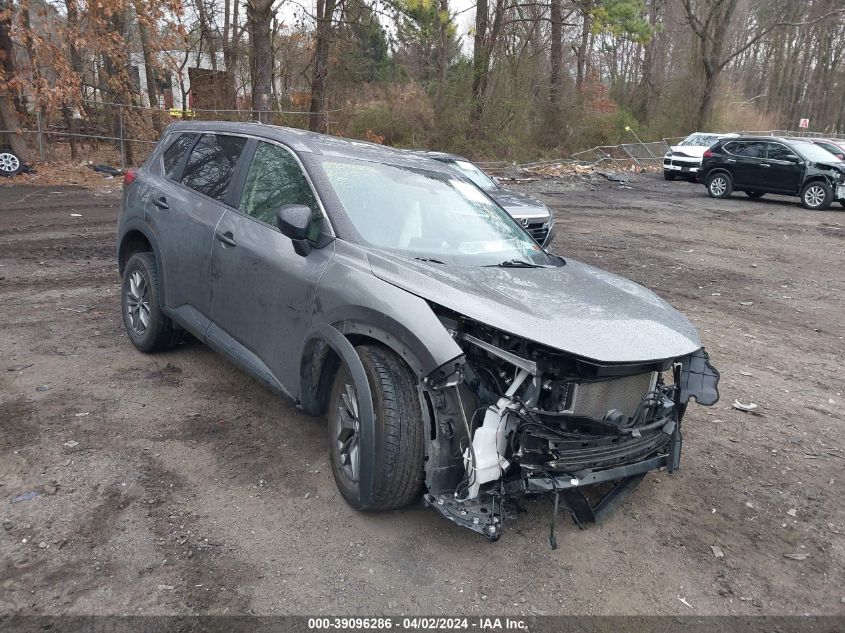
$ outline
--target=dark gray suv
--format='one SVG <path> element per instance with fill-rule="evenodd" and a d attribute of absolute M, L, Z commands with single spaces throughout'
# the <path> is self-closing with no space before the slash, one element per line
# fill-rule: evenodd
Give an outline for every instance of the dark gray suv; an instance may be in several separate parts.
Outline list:
<path fill-rule="evenodd" d="M 649 470 L 679 468 L 682 417 L 691 396 L 705 406 L 718 400 L 717 377 L 691 323 L 657 296 L 633 282 L 545 251 L 515 220 L 467 178 L 441 163 L 401 151 L 297 130 L 252 124 L 186 122 L 172 125 L 143 168 L 127 173 L 118 231 L 123 317 L 130 340 L 143 353 L 171 349 L 187 331 L 313 416 L 327 416 L 330 463 L 342 496 L 361 510 L 388 510 L 423 499 L 453 521 L 495 540 L 502 534 L 503 503 L 522 494 L 561 495 L 578 523 L 594 521 Z M 598 503 L 581 492 L 594 484 L 604 484 Z"/>

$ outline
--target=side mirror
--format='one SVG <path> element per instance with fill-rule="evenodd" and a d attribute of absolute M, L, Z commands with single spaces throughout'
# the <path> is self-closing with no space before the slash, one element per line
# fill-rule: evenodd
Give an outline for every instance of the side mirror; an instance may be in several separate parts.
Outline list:
<path fill-rule="evenodd" d="M 300 255 L 305 256 L 310 252 L 311 246 L 307 239 L 308 231 L 311 222 L 312 212 L 310 208 L 304 205 L 294 204 L 289 204 L 283 206 L 276 211 L 276 219 L 277 225 L 281 233 L 292 240 L 296 252 Z"/>
<path fill-rule="evenodd" d="M 794 155 L 788 155 L 784 157 L 784 160 L 795 164 L 799 164 L 802 160 L 797 156 L 793 154 Z"/>
<path fill-rule="evenodd" d="M 499 177 L 493 176 L 491 178 L 493 181 L 497 186 L 501 186 L 501 180 Z"/>

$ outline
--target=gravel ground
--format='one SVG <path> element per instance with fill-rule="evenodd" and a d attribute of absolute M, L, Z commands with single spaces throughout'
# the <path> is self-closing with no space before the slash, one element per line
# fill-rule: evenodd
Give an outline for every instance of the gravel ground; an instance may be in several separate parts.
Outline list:
<path fill-rule="evenodd" d="M 129 344 L 120 320 L 114 240 L 118 198 L 114 192 L 9 183 L 0 187 L 0 532 L 0 614 L 162 614 L 217 613 L 302 614 L 499 613 L 522 614 L 845 614 L 845 510 L 843 506 L 843 298 L 845 294 L 845 214 L 841 208 L 811 213 L 787 198 L 710 200 L 701 186 L 638 175 L 623 186 L 601 180 L 535 184 L 558 217 L 555 251 L 635 279 L 659 293 L 693 319 L 722 377 L 720 403 L 711 410 L 691 405 L 686 421 L 682 472 L 650 474 L 606 522 L 582 531 L 566 520 L 558 522 L 558 551 L 548 549 L 549 501 L 532 501 L 494 545 L 421 506 L 375 516 L 355 512 L 338 496 L 327 461 L 325 422 L 305 417 L 197 342 L 157 356 L 142 356 Z M 759 405 L 756 415 L 731 408 L 734 399 Z"/>

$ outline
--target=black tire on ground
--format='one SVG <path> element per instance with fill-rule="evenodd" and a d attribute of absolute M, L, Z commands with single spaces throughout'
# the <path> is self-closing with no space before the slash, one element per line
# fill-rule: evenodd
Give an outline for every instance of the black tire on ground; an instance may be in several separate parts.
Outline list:
<path fill-rule="evenodd" d="M 844 207 L 845 207 L 845 200 L 839 200 L 839 204 Z"/>
<path fill-rule="evenodd" d="M 344 433 L 341 420 L 343 411 L 349 411 L 344 395 L 350 395 L 357 400 L 348 369 L 342 363 L 335 378 L 327 410 L 330 447 L 330 460 L 333 474 L 341 494 L 349 504 L 359 510 L 382 511 L 404 507 L 419 498 L 424 484 L 424 446 L 425 428 L 417 387 L 417 380 L 400 357 L 388 349 L 376 346 L 364 345 L 355 348 L 365 369 L 374 401 L 376 450 L 373 484 L 373 498 L 370 504 L 362 504 L 357 480 L 352 477 L 342 453 L 344 442 L 349 442 L 350 432 Z"/>
<path fill-rule="evenodd" d="M 708 175 L 707 184 L 708 194 L 714 198 L 727 198 L 731 195 L 733 188 L 732 178 L 728 173 L 719 171 Z"/>
<path fill-rule="evenodd" d="M 764 196 L 766 192 L 752 191 L 746 191 L 745 193 L 749 198 L 754 199 L 758 199 Z"/>
<path fill-rule="evenodd" d="M 23 171 L 24 167 L 24 162 L 16 153 L 9 148 L 0 148 L 0 176 L 13 176 Z"/>
<path fill-rule="evenodd" d="M 673 181 L 675 180 L 675 176 L 672 172 L 665 170 L 663 171 L 664 179 L 668 181 Z"/>
<path fill-rule="evenodd" d="M 827 182 L 822 180 L 808 182 L 801 191 L 801 198 L 802 204 L 805 208 L 813 210 L 825 210 L 832 204 L 833 191 Z"/>
<path fill-rule="evenodd" d="M 161 294 L 155 258 L 152 253 L 143 252 L 134 254 L 128 261 L 124 270 L 121 291 L 121 306 L 125 329 L 133 345 L 142 352 L 151 353 L 170 349 L 178 345 L 183 332 L 161 311 Z"/>

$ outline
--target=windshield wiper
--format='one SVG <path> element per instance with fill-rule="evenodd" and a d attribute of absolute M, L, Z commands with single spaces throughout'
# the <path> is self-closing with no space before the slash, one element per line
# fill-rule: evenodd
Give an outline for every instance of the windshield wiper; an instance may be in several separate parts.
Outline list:
<path fill-rule="evenodd" d="M 434 258 L 418 257 L 414 257 L 415 260 L 426 262 L 434 263 L 438 264 L 445 265 L 445 262 L 442 261 Z"/>
<path fill-rule="evenodd" d="M 497 264 L 486 265 L 485 267 L 519 268 L 546 268 L 547 266 L 540 264 L 536 264 L 528 261 L 516 259 L 509 260 L 506 260 Z"/>

